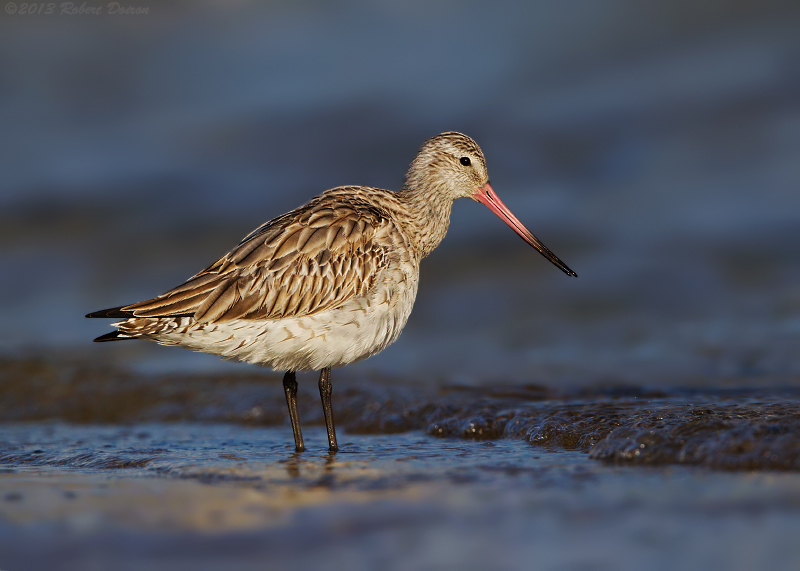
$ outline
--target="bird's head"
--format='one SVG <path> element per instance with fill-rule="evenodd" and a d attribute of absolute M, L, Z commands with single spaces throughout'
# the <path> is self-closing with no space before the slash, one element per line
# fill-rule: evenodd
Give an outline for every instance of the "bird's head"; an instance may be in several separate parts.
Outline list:
<path fill-rule="evenodd" d="M 407 173 L 404 187 L 408 191 L 422 194 L 427 200 L 451 202 L 459 198 L 470 198 L 485 205 L 508 225 L 521 237 L 566 274 L 577 277 L 577 275 L 536 238 L 511 212 L 499 198 L 490 184 L 485 160 L 482 150 L 472 138 L 457 132 L 445 132 L 426 140 L 412 162 Z"/>
<path fill-rule="evenodd" d="M 474 140 L 467 136 L 456 132 L 445 132 L 429 139 L 424 143 L 411 164 L 407 173 L 405 187 L 411 189 L 425 189 L 434 193 L 439 197 L 454 200 L 458 198 L 473 197 L 477 189 L 489 182 L 485 158 L 480 148 Z"/>

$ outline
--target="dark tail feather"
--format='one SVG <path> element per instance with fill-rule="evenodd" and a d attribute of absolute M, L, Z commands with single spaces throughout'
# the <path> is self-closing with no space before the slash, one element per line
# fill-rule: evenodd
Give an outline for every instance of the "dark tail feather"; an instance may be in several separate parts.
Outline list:
<path fill-rule="evenodd" d="M 123 311 L 121 308 L 125 306 L 118 306 L 120 307 L 111 308 L 90 313 L 85 316 L 87 318 L 127 318 L 134 317 L 133 311 Z"/>
<path fill-rule="evenodd" d="M 125 318 L 134 317 L 133 312 L 129 311 L 123 311 L 122 309 L 123 305 L 119 307 L 111 308 L 90 313 L 85 316 L 87 318 Z M 120 331 L 114 331 L 93 339 L 96 342 L 102 342 L 122 340 L 135 339 L 135 337 L 124 335 L 122 335 Z"/>
<path fill-rule="evenodd" d="M 123 306 L 93 312 L 84 316 L 87 318 L 120 318 L 125 319 L 135 317 L 137 317 L 132 310 L 123 310 Z M 155 319 L 163 317 L 168 318 L 195 317 L 195 312 L 189 312 L 187 313 L 166 313 L 162 315 L 148 315 L 145 317 Z"/>
<path fill-rule="evenodd" d="M 96 338 L 92 341 L 97 342 L 103 342 L 112 341 L 125 340 L 136 339 L 136 336 L 130 336 L 122 334 L 120 331 L 114 331 Z"/>

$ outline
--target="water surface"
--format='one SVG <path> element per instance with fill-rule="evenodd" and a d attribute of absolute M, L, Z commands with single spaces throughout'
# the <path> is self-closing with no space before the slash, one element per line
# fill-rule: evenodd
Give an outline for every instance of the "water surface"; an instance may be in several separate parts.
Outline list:
<path fill-rule="evenodd" d="M 800 524 L 800 479 L 796 473 L 713 472 L 683 467 L 649 468 L 616 467 L 591 460 L 583 453 L 536 450 L 520 440 L 474 441 L 432 438 L 418 431 L 394 435 L 341 435 L 342 452 L 334 457 L 324 453 L 324 428 L 306 430 L 309 453 L 297 455 L 288 451 L 289 428 L 255 428 L 214 424 L 139 424 L 128 427 L 36 423 L 4 426 L 4 467 L 11 447 L 23 462 L 1 469 L 0 558 L 6 568 L 89 568 L 216 569 L 220 567 L 298 569 L 327 565 L 357 569 L 458 568 L 660 569 L 689 568 L 749 569 L 765 565 L 775 569 L 793 569 L 800 560 L 800 548 L 795 540 Z"/>

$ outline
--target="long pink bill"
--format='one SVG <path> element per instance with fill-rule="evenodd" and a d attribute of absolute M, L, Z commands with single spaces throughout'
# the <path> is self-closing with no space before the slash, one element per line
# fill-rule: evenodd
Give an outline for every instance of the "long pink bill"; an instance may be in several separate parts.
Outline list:
<path fill-rule="evenodd" d="M 486 206 L 499 217 L 530 245 L 540 252 L 541 254 L 565 273 L 571 276 L 577 277 L 577 274 L 573 271 L 545 246 L 517 219 L 499 198 L 488 182 L 478 189 L 472 197 Z"/>

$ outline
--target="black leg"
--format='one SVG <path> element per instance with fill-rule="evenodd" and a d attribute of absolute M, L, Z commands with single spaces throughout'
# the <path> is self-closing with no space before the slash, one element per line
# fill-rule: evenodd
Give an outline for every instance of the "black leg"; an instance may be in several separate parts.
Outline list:
<path fill-rule="evenodd" d="M 294 371 L 287 371 L 284 376 L 283 383 L 285 393 L 296 447 L 296 452 L 303 452 L 305 449 L 299 419 L 297 404 L 297 383 Z"/>
<path fill-rule="evenodd" d="M 336 437 L 331 403 L 332 385 L 330 380 L 331 372 L 331 367 L 322 369 L 319 382 L 319 387 L 323 408 L 329 444 L 329 452 L 338 452 L 338 447 Z"/>

